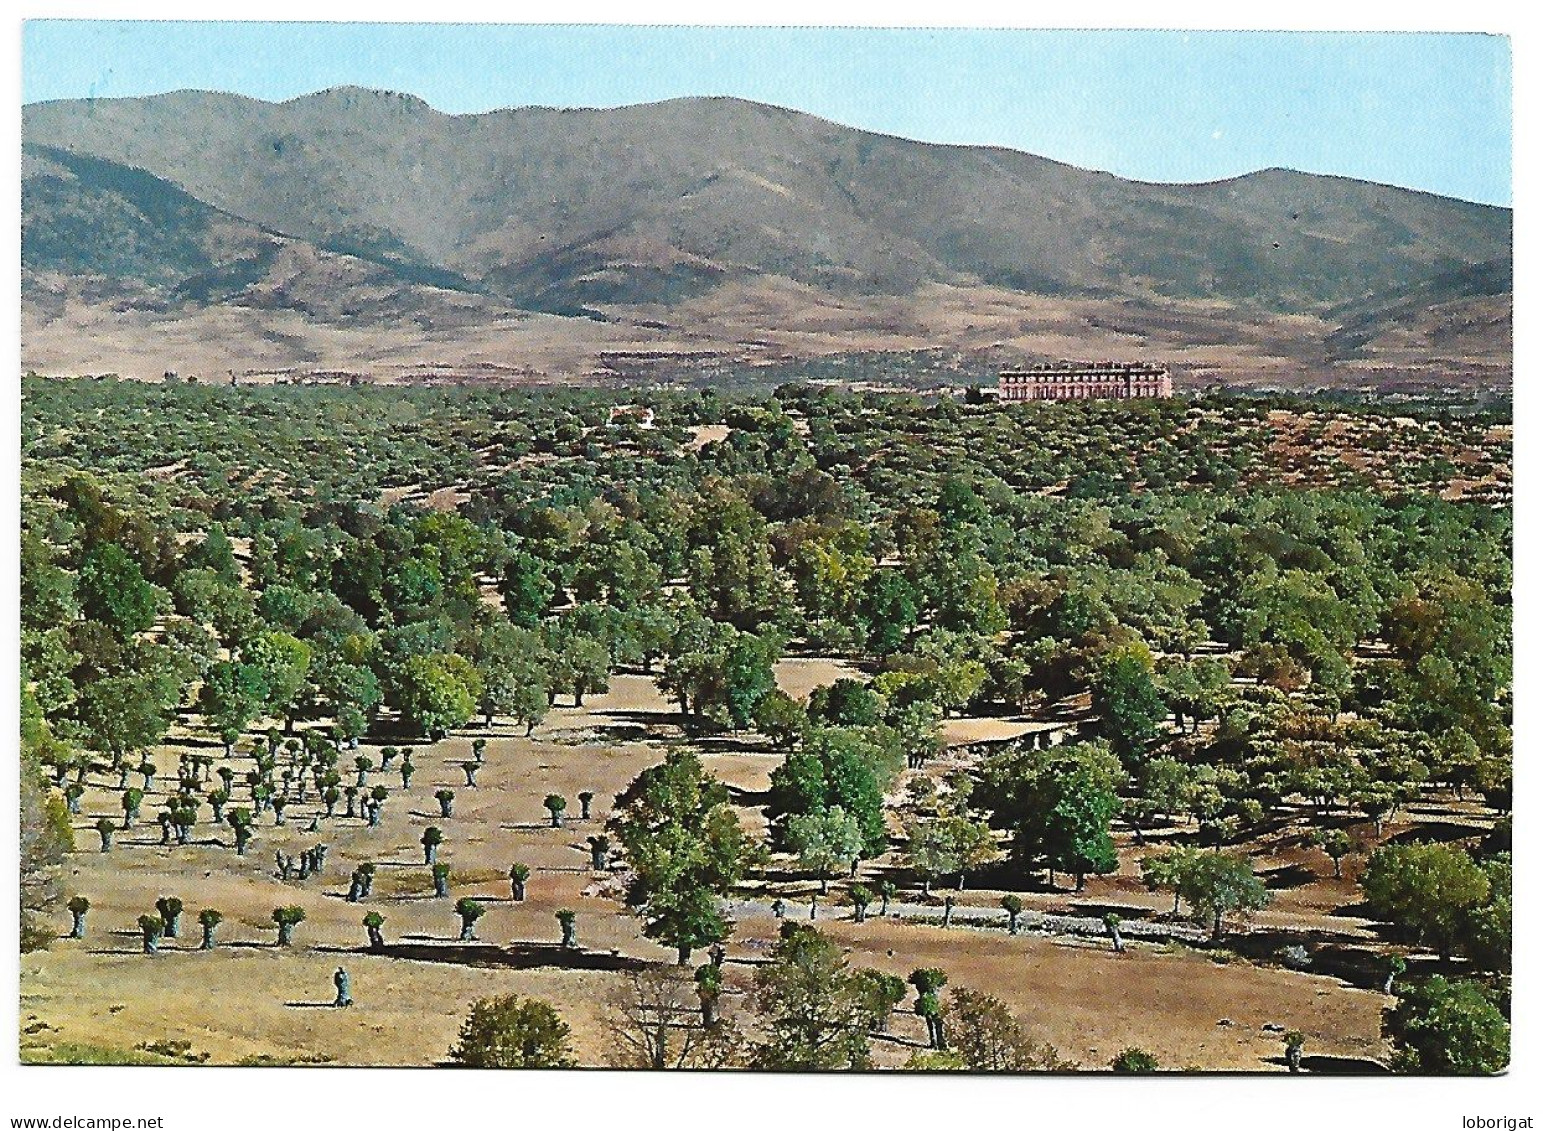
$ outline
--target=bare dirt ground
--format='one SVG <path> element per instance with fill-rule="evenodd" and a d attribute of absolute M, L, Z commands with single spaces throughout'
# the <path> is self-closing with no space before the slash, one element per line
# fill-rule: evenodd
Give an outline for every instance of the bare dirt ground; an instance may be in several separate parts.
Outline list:
<path fill-rule="evenodd" d="M 1333 357 L 1325 344 L 1336 325 L 1311 316 L 1272 316 L 1206 301 L 1112 301 L 1035 295 L 985 286 L 929 285 L 909 294 L 842 299 L 773 275 L 750 283 L 731 283 L 678 306 L 607 306 L 605 321 L 508 310 L 477 298 L 438 293 L 450 306 L 356 326 L 286 309 L 222 306 L 191 310 L 151 310 L 87 300 L 66 280 L 55 280 L 57 295 L 30 290 L 21 321 L 22 369 L 58 376 L 102 373 L 107 356 L 120 376 L 156 381 L 167 371 L 219 383 L 232 371 L 251 383 L 298 379 L 308 374 L 356 375 L 380 381 L 462 380 L 583 382 L 616 378 L 615 359 L 643 353 L 684 373 L 703 360 L 741 366 L 856 352 L 950 349 L 1014 359 L 1157 356 L 1172 368 L 1179 385 L 1198 389 L 1215 382 L 1274 387 L 1367 386 L 1508 387 L 1512 378 L 1509 330 L 1468 334 L 1457 343 L 1430 334 L 1378 339 L 1350 358 Z"/>
<path fill-rule="evenodd" d="M 623 675 L 579 709 L 560 704 L 529 739 L 513 726 L 473 727 L 413 754 L 418 770 L 405 794 L 395 769 L 368 775 L 391 789 L 380 828 L 342 817 L 308 830 L 319 809 L 313 793 L 289 806 L 283 827 L 265 814 L 245 858 L 235 855 L 229 828 L 212 826 L 206 805 L 188 846 L 162 846 L 155 817 L 168 783 L 159 777 L 136 826 L 118 833 L 111 853 L 97 852 L 96 818 L 121 815 L 113 782 L 94 781 L 75 824 L 78 850 L 64 869 L 65 890 L 91 898 L 87 936 L 21 958 L 22 1059 L 71 1055 L 69 1045 L 120 1052 L 187 1041 L 187 1056 L 209 1062 L 429 1065 L 442 1062 L 473 999 L 512 991 L 554 1003 L 570 1025 L 583 1063 L 605 1063 L 604 1005 L 628 961 L 669 962 L 673 955 L 646 939 L 620 903 L 618 877 L 591 872 L 587 838 L 601 831 L 617 791 L 684 737 L 673 709 L 644 675 Z M 1084 1068 L 1101 1068 L 1125 1046 L 1146 1047 L 1165 1067 L 1281 1071 L 1279 1025 L 1306 1033 L 1309 1054 L 1364 1060 L 1380 1056 L 1379 1013 L 1387 998 L 1339 979 L 1168 943 L 1134 940 L 1118 955 L 1103 940 L 874 917 L 857 925 L 834 889 L 818 908 L 818 923 L 849 948 L 852 962 L 905 975 L 918 966 L 942 966 L 953 984 L 986 990 L 1004 999 L 1035 1035 Z M 1276 903 L 1256 919 L 1256 930 L 1299 927 L 1365 940 L 1365 924 L 1351 914 L 1356 856 L 1336 882 L 1327 858 L 1285 836 L 1254 845 L 1257 869 L 1275 877 Z M 1125 837 L 1117 874 L 1025 893 L 1030 909 L 1095 916 L 1114 906 L 1129 919 L 1160 917 L 1169 903 L 1139 885 L 1140 846 Z M 779 893 L 804 917 L 814 882 L 794 876 L 748 894 L 727 952 L 731 1007 L 776 936 L 770 898 Z M 779 759 L 751 736 L 700 743 L 707 767 L 735 790 L 747 826 L 765 827 L 756 803 Z M 135 920 L 165 894 L 184 900 L 181 937 L 144 956 Z M 836 660 L 791 659 L 778 665 L 779 682 L 797 696 L 854 669 Z M 324 876 L 281 881 L 273 857 L 324 842 L 330 846 Z M 874 1052 L 879 1065 L 900 1065 L 920 1044 L 920 1024 L 906 1012 Z M 446 834 L 438 857 L 451 866 L 451 896 L 436 899 L 419 840 L 429 824 Z M 168 772 L 188 744 L 219 758 L 223 751 L 195 732 L 179 731 L 152 759 Z M 464 895 L 485 901 L 475 943 L 460 943 L 453 902 Z M 995 909 L 1002 893 L 989 872 L 955 895 L 962 905 Z M 306 912 L 290 948 L 278 948 L 271 910 L 292 903 Z M 374 894 L 358 904 L 345 900 L 350 871 L 365 860 L 378 865 Z M 217 950 L 199 952 L 197 912 L 208 906 L 224 912 Z M 361 918 L 370 909 L 384 914 L 387 954 L 367 953 Z M 341 964 L 351 973 L 355 1008 L 332 1010 L 332 972 Z M 476 788 L 467 788 L 461 767 L 478 735 L 490 740 Z M 561 951 L 555 911 L 576 910 L 579 951 Z M 513 903 L 506 875 L 516 860 L 533 869 L 526 900 Z M 562 827 L 553 828 L 541 800 L 553 792 L 569 801 Z M 433 794 L 442 787 L 455 790 L 453 817 L 441 818 Z M 596 795 L 590 820 L 580 820 L 579 791 Z M 863 866 L 868 880 L 895 861 L 888 858 Z M 990 729 L 997 720 L 960 720 L 956 727 Z M 921 893 L 907 885 L 900 900 L 915 905 Z M 61 911 L 53 921 L 62 937 L 70 919 Z M 246 759 L 237 755 L 238 804 Z M 379 747 L 362 750 L 379 765 Z"/>

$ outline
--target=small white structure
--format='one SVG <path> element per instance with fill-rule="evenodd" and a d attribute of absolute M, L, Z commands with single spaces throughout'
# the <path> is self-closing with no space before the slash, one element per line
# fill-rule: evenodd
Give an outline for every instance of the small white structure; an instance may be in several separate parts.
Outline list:
<path fill-rule="evenodd" d="M 653 429 L 655 417 L 654 410 L 645 406 L 626 405 L 612 407 L 609 412 L 607 427 L 616 427 L 628 423 L 642 429 Z"/>

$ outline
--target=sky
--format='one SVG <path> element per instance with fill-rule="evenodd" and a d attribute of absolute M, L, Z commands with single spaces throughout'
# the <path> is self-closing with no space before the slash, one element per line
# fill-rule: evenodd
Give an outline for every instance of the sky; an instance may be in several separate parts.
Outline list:
<path fill-rule="evenodd" d="M 276 101 L 346 83 L 413 93 L 445 113 L 465 113 L 522 105 L 606 107 L 691 95 L 733 95 L 806 111 L 852 126 L 929 141 L 1001 145 L 1144 181 L 1207 181 L 1269 167 L 1351 176 L 1492 204 L 1511 203 L 1511 55 L 1506 37 L 1473 34 L 694 27 L 426 24 L 168 22 L 33 20 L 23 28 L 23 100 L 133 96 L 190 88 L 224 90 Z"/>

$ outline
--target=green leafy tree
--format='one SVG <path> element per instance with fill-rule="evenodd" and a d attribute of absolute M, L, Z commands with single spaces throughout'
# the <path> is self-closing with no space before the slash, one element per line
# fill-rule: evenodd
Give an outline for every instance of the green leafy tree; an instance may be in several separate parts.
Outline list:
<path fill-rule="evenodd" d="M 1402 989 L 1396 1006 L 1383 1014 L 1383 1033 L 1394 1045 L 1392 1064 L 1396 1071 L 1445 1075 L 1493 1075 L 1506 1070 L 1510 1057 L 1510 1026 L 1485 989 L 1474 981 L 1452 981 L 1436 976 Z"/>
<path fill-rule="evenodd" d="M 809 698 L 809 713 L 831 726 L 873 726 L 879 722 L 883 704 L 878 694 L 861 681 L 844 677 L 827 686 L 816 688 Z"/>
<path fill-rule="evenodd" d="M 1460 944 L 1465 954 L 1481 969 L 1507 975 L 1512 969 L 1512 872 L 1511 854 L 1507 852 L 1479 862 L 1490 882 L 1490 892 L 1486 901 L 1469 912 L 1459 931 Z"/>
<path fill-rule="evenodd" d="M 961 815 L 946 815 L 923 818 L 908 826 L 904 856 L 910 867 L 922 877 L 924 894 L 930 891 L 930 883 L 940 875 L 956 875 L 958 887 L 962 890 L 967 872 L 1001 858 L 995 835 L 986 823 Z"/>
<path fill-rule="evenodd" d="M 865 921 L 868 908 L 871 904 L 873 897 L 873 891 L 863 883 L 851 884 L 847 891 L 848 900 L 854 905 L 854 921 L 859 922 Z"/>
<path fill-rule="evenodd" d="M 87 618 L 105 624 L 122 640 L 150 629 L 164 595 L 147 581 L 138 563 L 121 546 L 107 542 L 92 547 L 82 559 L 77 575 L 75 592 L 81 608 Z"/>
<path fill-rule="evenodd" d="M 1061 783 L 1060 794 L 1047 817 L 1045 830 L 1046 854 L 1051 866 L 1074 874 L 1077 890 L 1082 890 L 1087 873 L 1104 874 L 1115 870 L 1117 860 L 1111 830 L 1111 822 L 1119 806 L 1118 798 L 1097 775 L 1084 771 L 1075 771 Z"/>
<path fill-rule="evenodd" d="M 886 655 L 900 650 L 920 618 L 917 590 L 903 574 L 893 569 L 879 569 L 870 574 L 864 586 L 859 615 L 866 627 L 869 650 L 879 655 Z"/>
<path fill-rule="evenodd" d="M 333 717 L 341 735 L 352 740 L 361 737 L 367 732 L 376 710 L 384 700 L 384 691 L 375 672 L 365 663 L 353 662 L 343 650 L 323 652 L 314 664 L 310 679 L 311 714 Z"/>
<path fill-rule="evenodd" d="M 732 928 L 719 903 L 758 857 L 755 846 L 739 824 L 724 786 L 705 772 L 698 757 L 686 750 L 671 751 L 662 764 L 643 771 L 619 797 L 608 827 L 624 850 L 630 869 L 625 892 L 625 904 L 642 919 L 645 936 L 676 949 L 680 965 L 687 965 L 692 951 L 723 940 Z"/>
<path fill-rule="evenodd" d="M 723 706 L 730 724 L 736 731 L 752 724 L 763 700 L 776 689 L 773 667 L 781 652 L 781 641 L 774 634 L 759 636 L 743 631 L 735 635 L 725 654 L 723 669 Z"/>
<path fill-rule="evenodd" d="M 1420 942 L 1434 945 L 1444 960 L 1452 953 L 1467 915 L 1487 901 L 1491 886 L 1485 871 L 1460 849 L 1436 842 L 1385 846 L 1372 853 L 1359 881 L 1372 912 L 1414 933 Z"/>
<path fill-rule="evenodd" d="M 199 709 L 226 746 L 226 757 L 232 756 L 234 744 L 259 715 L 268 699 L 268 691 L 262 671 L 255 665 L 218 660 L 206 674 L 199 695 Z"/>
<path fill-rule="evenodd" d="M 287 633 L 272 632 L 259 635 L 243 648 L 243 659 L 260 673 L 261 683 L 266 692 L 266 711 L 285 720 L 286 729 L 292 729 L 294 717 L 304 690 L 311 662 L 312 650 L 308 644 Z"/>
<path fill-rule="evenodd" d="M 1027 867 L 1041 862 L 1052 870 L 1092 873 L 1110 870 L 1114 864 L 1110 822 L 1119 805 L 1118 792 L 1128 778 L 1117 757 L 1103 743 L 1076 743 L 1050 749 L 1034 749 L 1024 744 L 990 756 L 980 765 L 979 782 L 971 800 L 989 812 L 992 825 L 1009 833 L 1012 857 Z"/>
<path fill-rule="evenodd" d="M 829 875 L 854 863 L 863 853 L 863 836 L 856 820 L 837 806 L 821 812 L 795 815 L 788 819 L 786 839 L 791 850 L 798 856 L 801 865 L 819 876 L 821 894 L 827 893 Z"/>
<path fill-rule="evenodd" d="M 511 621 L 517 626 L 531 628 L 538 626 L 551 605 L 555 594 L 555 587 L 550 579 L 548 564 L 528 552 L 518 551 L 509 558 L 500 587 L 505 609 Z"/>
<path fill-rule="evenodd" d="M 1174 846 L 1150 854 L 1143 858 L 1140 865 L 1143 883 L 1149 891 L 1170 891 L 1174 898 L 1173 915 L 1178 916 L 1187 878 L 1201 856 L 1200 851 L 1190 846 Z"/>
<path fill-rule="evenodd" d="M 58 901 L 58 869 L 75 845 L 70 818 L 72 803 L 48 786 L 44 765 L 69 765 L 71 759 L 63 744 L 54 737 L 31 690 L 25 684 L 21 687 L 19 780 L 20 820 L 19 880 L 21 941 L 23 950 L 40 949 L 48 944 L 50 934 L 41 917 Z M 106 832 L 98 822 L 102 852 L 111 851 L 112 822 L 108 819 Z"/>
<path fill-rule="evenodd" d="M 584 635 L 574 635 L 562 644 L 562 656 L 566 673 L 568 689 L 572 692 L 576 706 L 583 706 L 583 698 L 586 693 L 603 693 L 609 686 L 610 654 L 603 644 L 591 637 Z"/>
<path fill-rule="evenodd" d="M 769 814 L 774 820 L 774 834 L 780 842 L 785 839 L 786 819 L 794 815 L 816 813 L 838 806 L 857 821 L 863 836 L 863 856 L 874 857 L 885 849 L 888 837 L 884 818 L 883 790 L 890 773 L 884 762 L 884 755 L 866 734 L 853 728 L 819 728 L 809 733 L 798 750 L 790 751 L 771 777 Z"/>
<path fill-rule="evenodd" d="M 870 969 L 856 971 L 857 984 L 868 1016 L 868 1028 L 874 1032 L 887 1032 L 892 1013 L 903 1001 L 907 993 L 905 981 L 898 976 Z"/>
<path fill-rule="evenodd" d="M 948 980 L 946 973 L 938 968 L 921 968 L 913 971 L 908 980 L 909 984 L 916 989 L 917 996 L 913 1011 L 923 1018 L 927 1028 L 929 1048 L 942 1052 L 947 1048 L 945 1035 L 943 1010 L 939 993 Z"/>
<path fill-rule="evenodd" d="M 90 748 L 109 754 L 116 760 L 130 753 L 148 748 L 161 740 L 168 729 L 170 709 L 164 689 L 154 678 L 139 674 L 108 677 L 92 682 L 81 693 L 79 715 L 85 739 Z"/>
<path fill-rule="evenodd" d="M 1334 878 L 1338 880 L 1342 878 L 1342 859 L 1350 853 L 1353 847 L 1353 841 L 1343 829 L 1331 829 L 1323 832 L 1317 839 L 1318 845 L 1330 859 L 1333 865 Z"/>
<path fill-rule="evenodd" d="M 416 732 L 437 741 L 452 729 L 465 725 L 474 716 L 481 691 L 480 677 L 466 658 L 452 654 L 433 654 L 408 657 L 395 689 L 396 704 L 407 724 Z"/>
<path fill-rule="evenodd" d="M 1144 760 L 1146 749 L 1157 736 L 1168 715 L 1168 710 L 1154 677 L 1154 668 L 1150 652 L 1143 644 L 1136 642 L 1107 652 L 1099 662 L 1093 683 L 1093 705 L 1101 717 L 1104 730 L 1113 748 L 1129 766 Z"/>
<path fill-rule="evenodd" d="M 1159 688 L 1180 729 L 1184 728 L 1187 719 L 1195 731 L 1202 721 L 1216 717 L 1225 701 L 1226 690 L 1230 681 L 1230 673 L 1225 662 L 1208 656 L 1166 666 L 1159 681 Z"/>
<path fill-rule="evenodd" d="M 1196 919 L 1211 922 L 1214 939 L 1222 937 L 1224 916 L 1236 913 L 1246 913 L 1266 907 L 1270 900 L 1270 894 L 1246 858 L 1218 852 L 1200 853 L 1186 869 L 1181 884 L 1181 895 L 1190 904 Z"/>

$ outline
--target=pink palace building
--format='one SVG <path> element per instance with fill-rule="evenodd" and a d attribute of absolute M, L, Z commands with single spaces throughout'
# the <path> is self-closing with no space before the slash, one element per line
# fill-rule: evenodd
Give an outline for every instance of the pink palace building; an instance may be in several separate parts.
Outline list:
<path fill-rule="evenodd" d="M 1060 362 L 1035 365 L 1025 369 L 1004 371 L 999 374 L 998 399 L 1003 402 L 1047 400 L 1165 398 L 1172 397 L 1172 380 L 1165 367 L 1145 363 L 1099 362 L 1087 363 Z"/>

